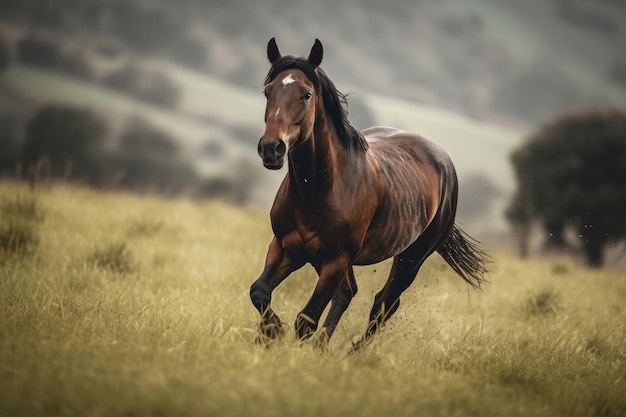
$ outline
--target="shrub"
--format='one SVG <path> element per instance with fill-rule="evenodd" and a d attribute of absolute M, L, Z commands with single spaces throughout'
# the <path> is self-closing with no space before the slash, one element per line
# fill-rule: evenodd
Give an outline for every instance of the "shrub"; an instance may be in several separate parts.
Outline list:
<path fill-rule="evenodd" d="M 556 291 L 550 288 L 546 288 L 529 295 L 522 307 L 523 312 L 528 316 L 540 316 L 555 315 L 560 309 L 560 296 Z"/>
<path fill-rule="evenodd" d="M 151 237 L 153 236 L 163 229 L 165 223 L 161 220 L 157 220 L 148 218 L 140 218 L 134 220 L 129 227 L 127 233 L 130 236 L 147 237 Z"/>
<path fill-rule="evenodd" d="M 101 269 L 123 274 L 132 272 L 135 268 L 133 258 L 131 253 L 128 249 L 125 242 L 113 242 L 95 249 L 87 259 L 87 263 Z"/>
<path fill-rule="evenodd" d="M 42 210 L 37 199 L 32 194 L 23 194 L 19 193 L 13 198 L 5 198 L 0 201 L 0 214 L 10 217 L 16 218 L 35 223 L 40 223 L 44 217 Z"/>
<path fill-rule="evenodd" d="M 5 198 L 0 201 L 0 256 L 8 254 L 12 255 L 16 254 L 19 255 L 32 252 L 38 245 L 40 240 L 39 233 L 39 225 L 43 220 L 44 216 L 37 199 L 30 195 L 19 194 L 12 198 Z"/>
<path fill-rule="evenodd" d="M 105 123 L 96 115 L 88 110 L 60 105 L 47 105 L 35 114 L 27 126 L 26 135 L 22 152 L 22 164 L 27 170 L 32 168 L 41 160 L 48 160 L 51 165 L 53 175 L 66 175 L 71 167 L 71 177 L 86 180 L 91 184 L 98 183 L 100 174 L 100 160 L 107 129 Z"/>
<path fill-rule="evenodd" d="M 5 254 L 23 254 L 31 252 L 39 243 L 39 237 L 38 230 L 35 224 L 19 219 L 9 219 L 8 221 L 3 219 L 0 225 L 0 255 Z"/>

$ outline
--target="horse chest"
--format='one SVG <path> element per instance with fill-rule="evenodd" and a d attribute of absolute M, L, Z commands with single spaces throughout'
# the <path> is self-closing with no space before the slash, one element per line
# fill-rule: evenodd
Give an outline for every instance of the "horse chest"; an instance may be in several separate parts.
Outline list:
<path fill-rule="evenodd" d="M 322 218 L 317 217 L 313 218 L 297 211 L 291 213 L 289 227 L 282 228 L 276 236 L 282 245 L 289 253 L 305 257 L 305 259 L 315 265 L 323 263 L 326 258 L 349 246 L 350 236 L 349 230 L 344 223 L 336 221 L 341 216 L 326 216 Z"/>
<path fill-rule="evenodd" d="M 322 261 L 321 257 L 324 251 L 321 249 L 325 246 L 319 235 L 312 231 L 292 230 L 280 238 L 282 247 L 290 254 L 296 254 L 307 257 L 305 258 L 314 263 Z"/>

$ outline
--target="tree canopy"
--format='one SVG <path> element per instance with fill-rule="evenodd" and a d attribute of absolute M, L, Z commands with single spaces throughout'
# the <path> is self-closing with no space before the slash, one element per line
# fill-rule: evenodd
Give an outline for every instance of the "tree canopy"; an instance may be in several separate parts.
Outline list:
<path fill-rule="evenodd" d="M 566 228 L 573 228 L 582 242 L 582 248 L 590 265 L 599 266 L 603 264 L 603 250 L 607 244 L 626 237 L 626 219 L 624 211 L 626 204 L 626 112 L 619 110 L 595 110 L 561 115 L 538 128 L 523 145 L 514 152 L 512 160 L 519 187 L 508 212 L 509 220 L 515 224 L 527 224 L 533 219 L 539 220 L 554 244 L 563 243 L 563 234 Z"/>
<path fill-rule="evenodd" d="M 99 182 L 101 171 L 101 167 L 98 161 L 103 148 L 107 127 L 103 120 L 89 110 L 59 105 L 49 105 L 41 108 L 27 125 L 26 130 L 26 135 L 22 151 L 22 165 L 28 169 L 44 158 L 51 164 L 53 176 L 68 175 L 72 178 L 82 179 L 92 184 Z"/>

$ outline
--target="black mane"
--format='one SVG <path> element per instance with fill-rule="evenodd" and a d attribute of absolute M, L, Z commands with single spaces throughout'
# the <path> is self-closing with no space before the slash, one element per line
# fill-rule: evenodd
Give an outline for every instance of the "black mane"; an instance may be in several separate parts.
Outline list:
<path fill-rule="evenodd" d="M 346 148 L 350 148 L 364 152 L 368 149 L 368 143 L 360 132 L 352 125 L 348 119 L 347 103 L 346 96 L 337 90 L 333 83 L 321 68 L 314 68 L 306 59 L 301 57 L 297 58 L 293 56 L 284 56 L 274 62 L 267 75 L 264 84 L 268 84 L 280 73 L 289 69 L 297 69 L 302 71 L 309 80 L 313 83 L 316 90 L 321 91 L 322 98 L 327 112 L 332 120 L 341 144 Z"/>

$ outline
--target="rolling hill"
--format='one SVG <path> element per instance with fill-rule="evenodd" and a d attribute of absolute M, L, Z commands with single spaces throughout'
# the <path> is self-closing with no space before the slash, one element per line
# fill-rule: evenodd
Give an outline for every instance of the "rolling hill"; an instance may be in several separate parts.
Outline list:
<path fill-rule="evenodd" d="M 265 205 L 272 201 L 274 192 L 283 174 L 266 171 L 256 159 L 256 141 L 262 130 L 263 101 L 261 95 L 189 69 L 168 64 L 169 73 L 180 85 L 182 93 L 180 108 L 176 111 L 167 111 L 132 99 L 92 83 L 21 65 L 14 66 L 5 74 L 6 82 L 22 94 L 41 101 L 83 106 L 95 109 L 114 125 L 132 116 L 140 116 L 169 133 L 179 141 L 187 158 L 204 175 L 228 175 L 229 170 L 237 169 L 236 160 L 247 159 L 256 168 L 257 184 L 254 201 Z M 419 133 L 441 144 L 451 155 L 457 166 L 460 178 L 479 174 L 491 179 L 503 193 L 494 206 L 493 225 L 500 229 L 503 225 L 499 213 L 505 201 L 504 197 L 513 189 L 513 181 L 507 157 L 522 136 L 520 131 L 479 122 L 458 114 L 404 100 L 367 92 L 356 91 L 352 94 L 368 106 L 376 124 L 394 126 Z M 207 158 L 202 149 L 212 142 L 225 151 L 218 158 Z M 241 131 L 256 135 L 248 137 L 237 137 L 233 134 Z M 240 127 L 233 132 L 232 127 L 236 125 Z"/>
<path fill-rule="evenodd" d="M 3 35 L 15 44 L 21 37 L 31 33 L 54 41 L 78 57 L 86 57 L 94 73 L 90 80 L 80 79 L 14 62 L 3 78 L 3 82 L 36 102 L 63 102 L 92 107 L 109 119 L 114 127 L 137 114 L 168 132 L 183 146 L 184 154 L 203 176 L 234 176 L 245 166 L 254 202 L 268 205 L 283 174 L 263 171 L 254 151 L 262 126 L 263 101 L 258 91 L 267 67 L 264 45 L 274 35 L 285 53 L 306 54 L 313 39 L 319 37 L 325 45 L 324 68 L 342 91 L 350 91 L 356 121 L 364 110 L 370 123 L 394 126 L 422 134 L 444 145 L 458 165 L 461 184 L 469 178 L 485 179 L 485 186 L 496 189 L 497 199 L 479 223 L 502 227 L 501 209 L 514 184 L 507 159 L 510 152 L 536 124 L 568 108 L 603 105 L 626 106 L 625 86 L 619 77 L 626 33 L 619 25 L 626 12 L 620 2 L 605 0 L 593 5 L 583 1 L 564 2 L 554 1 L 525 3 L 470 0 L 466 2 L 398 1 L 383 4 L 375 1 L 317 2 L 271 0 L 263 3 L 240 0 L 225 3 L 188 0 L 175 3 L 164 1 L 96 1 L 80 6 L 60 0 L 55 7 L 33 14 L 34 0 L 0 5 Z M 145 104 L 103 87 L 102 70 L 125 62 L 138 63 L 165 73 L 181 91 L 177 105 L 169 109 Z M 462 193 L 460 206 L 473 193 Z"/>

